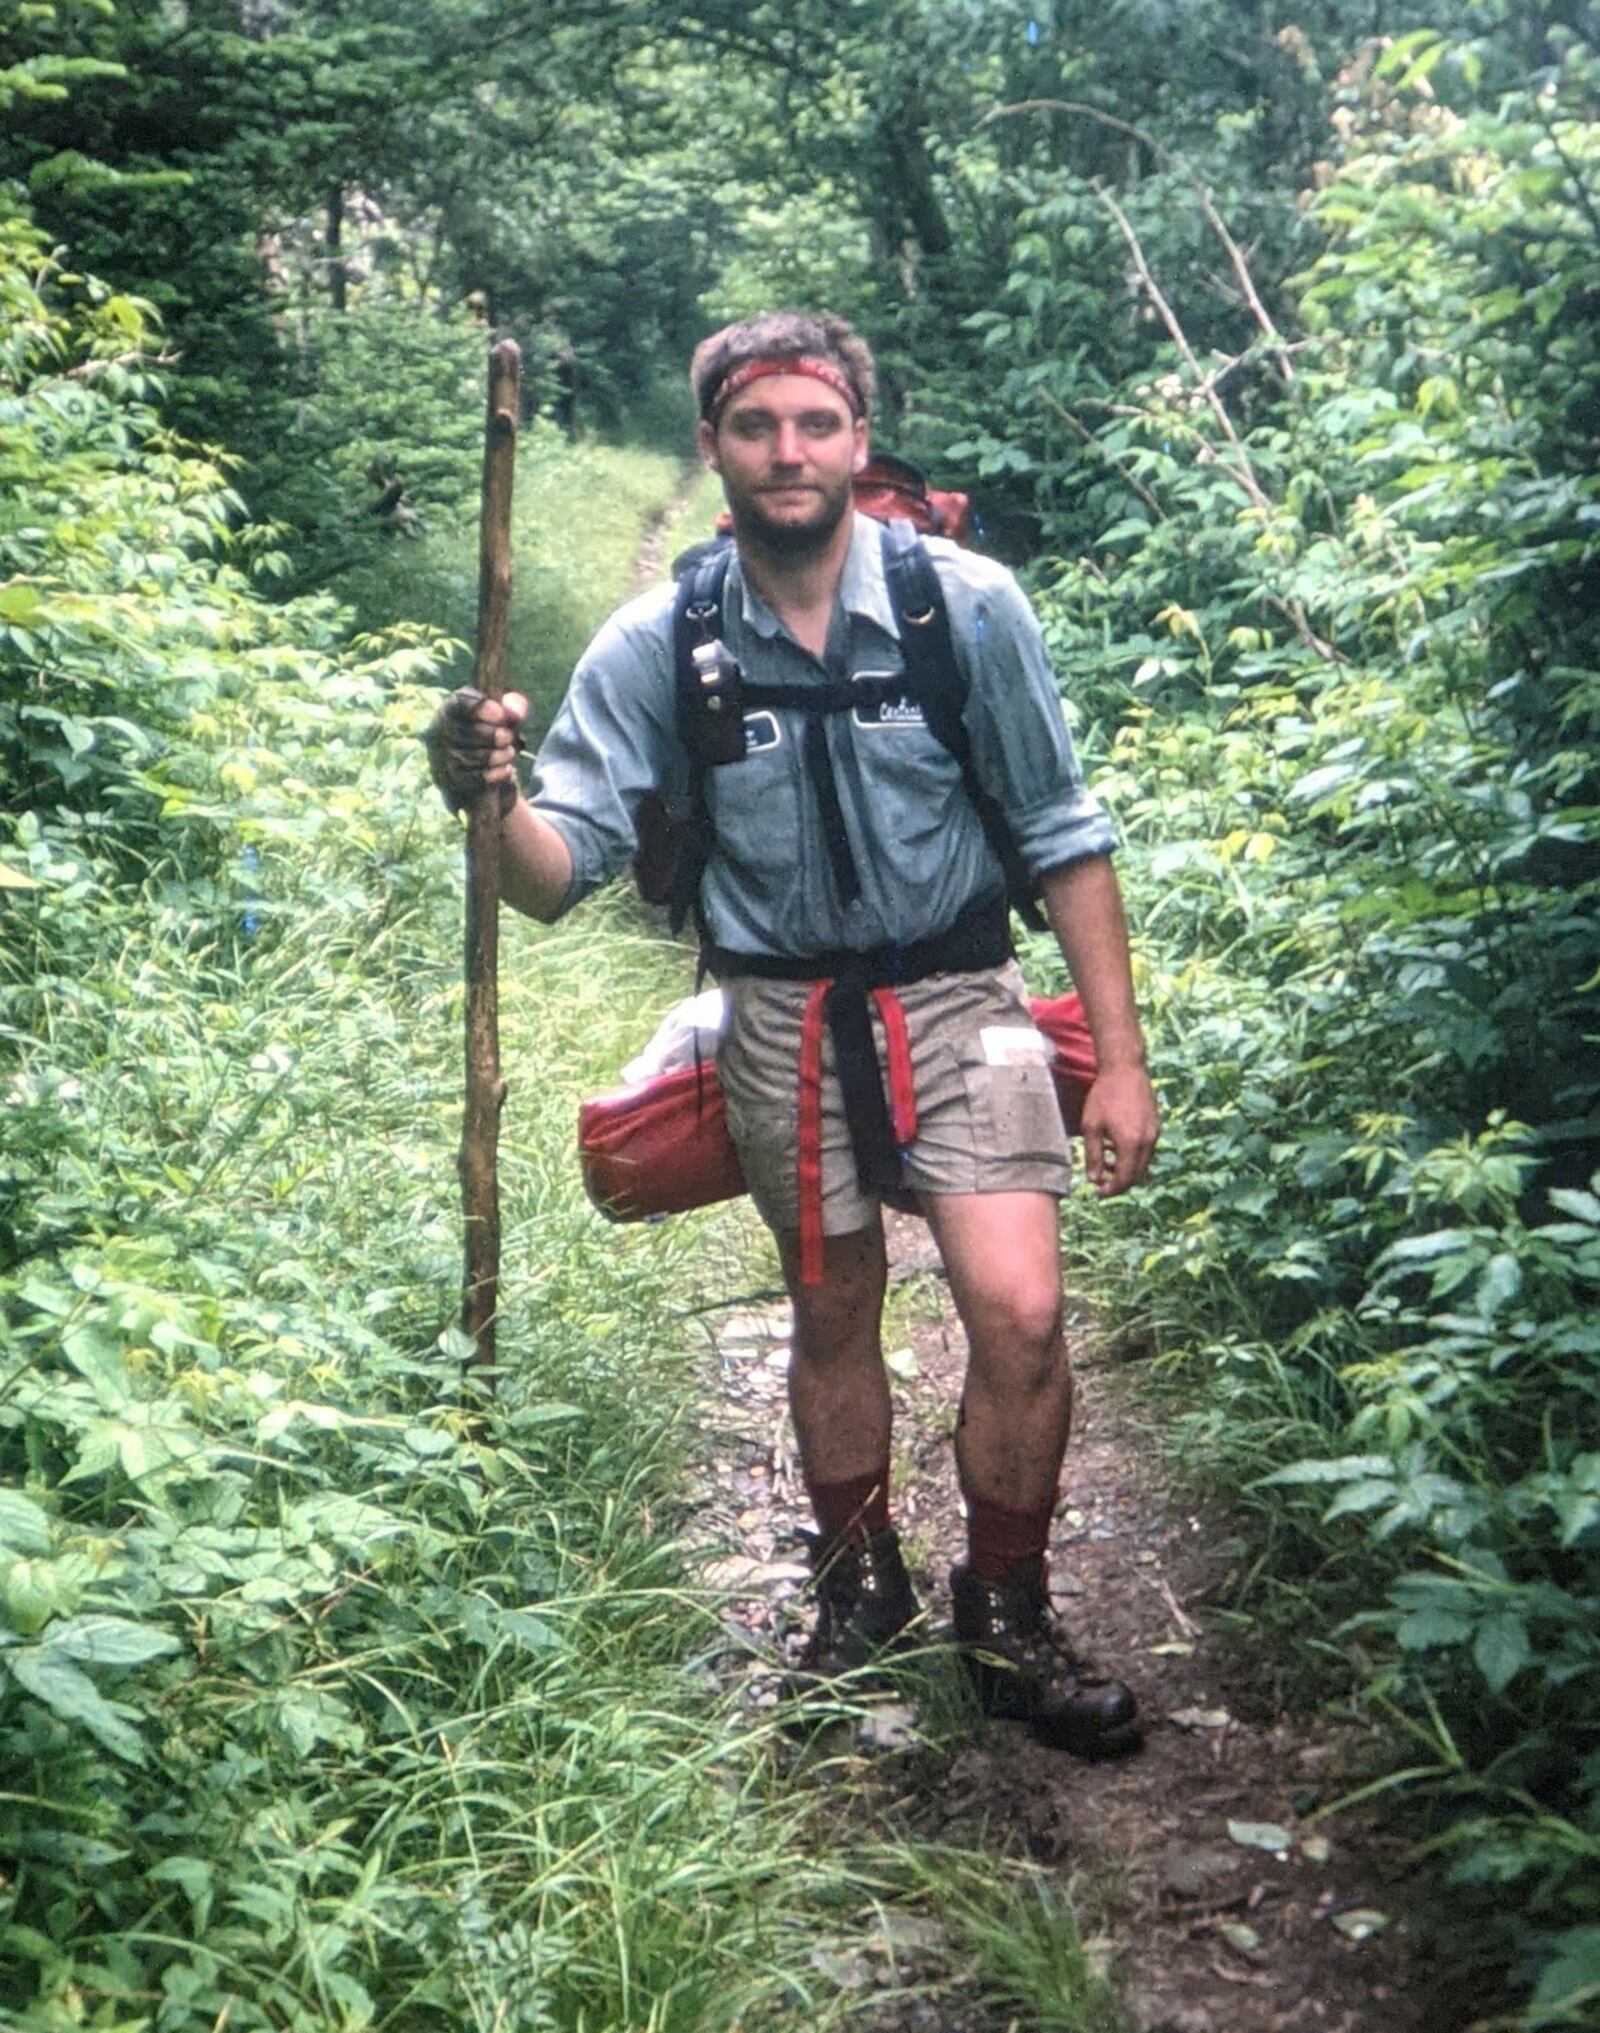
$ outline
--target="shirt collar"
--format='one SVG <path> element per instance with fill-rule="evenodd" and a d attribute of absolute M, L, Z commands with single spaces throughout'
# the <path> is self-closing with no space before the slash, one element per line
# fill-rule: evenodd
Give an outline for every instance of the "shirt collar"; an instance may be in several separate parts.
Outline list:
<path fill-rule="evenodd" d="M 881 527 L 877 521 L 858 512 L 853 514 L 852 534 L 839 584 L 838 598 L 847 614 L 867 619 L 894 641 L 900 637 L 884 576 Z M 736 552 L 734 562 L 741 599 L 741 617 L 745 626 L 758 636 L 770 639 L 782 633 L 782 625 L 769 606 L 740 570 Z"/>

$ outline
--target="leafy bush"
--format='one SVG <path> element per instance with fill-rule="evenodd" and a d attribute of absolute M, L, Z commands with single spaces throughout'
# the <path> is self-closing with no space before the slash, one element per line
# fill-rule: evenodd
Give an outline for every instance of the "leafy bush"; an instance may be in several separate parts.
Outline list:
<path fill-rule="evenodd" d="M 1239 360 L 1208 371 L 1182 352 L 1086 405 L 1094 442 L 1065 460 L 1042 356 L 1050 302 L 1002 314 L 1042 365 L 1010 378 L 985 458 L 1040 472 L 1039 503 L 1058 550 L 1039 570 L 1051 643 L 1129 840 L 1129 878 L 1168 1126 L 1166 1154 L 1142 1205 L 1107 1224 L 1161 1348 L 1210 1383 L 1188 1426 L 1197 1461 L 1242 1489 L 1268 1535 L 1262 1586 L 1303 1624 L 1306 1590 L 1349 1615 L 1347 1646 L 1370 1665 L 1371 1689 L 1426 1745 L 1422 1768 L 1439 1801 L 1436 1847 L 1460 1885 L 1495 1888 L 1467 1955 L 1516 1974 L 1533 2025 L 1582 2024 L 1600 1990 L 1593 1890 L 1600 1850 L 1596 1328 L 1600 1066 L 1592 1017 L 1600 949 L 1594 530 L 1600 491 L 1583 448 L 1599 396 L 1590 337 L 1600 262 L 1582 188 L 1600 152 L 1583 64 L 1569 63 L 1561 103 L 1514 99 L 1500 118 L 1406 95 L 1446 50 L 1424 36 L 1396 47 L 1346 124 L 1347 152 L 1311 208 L 1330 244 L 1299 281 L 1295 323 L 1261 321 Z M 1076 231 L 1065 213 L 1039 219 L 1043 236 Z"/>

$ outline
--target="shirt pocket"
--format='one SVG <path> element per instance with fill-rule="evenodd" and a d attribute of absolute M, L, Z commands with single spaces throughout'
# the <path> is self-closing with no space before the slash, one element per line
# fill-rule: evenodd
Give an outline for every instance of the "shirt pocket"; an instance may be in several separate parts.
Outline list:
<path fill-rule="evenodd" d="M 746 714 L 747 753 L 742 760 L 713 766 L 706 773 L 706 794 L 719 852 L 746 881 L 765 888 L 777 869 L 785 882 L 791 881 L 802 843 L 801 780 L 803 773 L 802 728 L 796 715 L 761 709 Z"/>
<path fill-rule="evenodd" d="M 856 780 L 856 794 L 871 816 L 876 830 L 900 846 L 925 843 L 938 855 L 950 820 L 950 806 L 960 793 L 961 775 L 954 757 L 928 726 L 921 704 L 894 682 L 904 674 L 868 668 L 854 674 L 865 695 L 862 702 L 843 714 L 843 738 L 836 743 L 835 752 L 846 751 Z"/>

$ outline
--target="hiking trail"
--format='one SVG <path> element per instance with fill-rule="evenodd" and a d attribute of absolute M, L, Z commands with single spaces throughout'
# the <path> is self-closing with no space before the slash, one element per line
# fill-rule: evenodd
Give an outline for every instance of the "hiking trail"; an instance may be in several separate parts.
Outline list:
<path fill-rule="evenodd" d="M 1130 2033 L 1443 2033 L 1408 1990 L 1403 1847 L 1358 1810 L 1315 1818 L 1361 1781 L 1369 1740 L 1317 1717 L 1286 1714 L 1272 1694 L 1270 1663 L 1253 1660 L 1217 1617 L 1240 1549 L 1224 1521 L 1189 1504 L 1164 1481 L 1152 1416 L 1122 1372 L 1105 1331 L 1079 1303 L 1067 1330 L 1080 1391 L 1052 1542 L 1052 1591 L 1069 1631 L 1138 1693 L 1148 1729 L 1144 1752 L 1119 1764 L 1089 1764 L 1037 1745 L 1021 1725 L 988 1723 L 937 1749 L 920 1741 L 913 1701 L 898 1691 L 830 1747 L 830 1767 L 867 1780 L 875 1817 L 909 1835 L 1030 1859 L 1067 1888 L 1120 1975 Z M 738 1305 L 708 1320 L 719 1386 L 706 1408 L 695 1488 L 698 1537 L 719 1549 L 706 1578 L 729 1593 L 731 1661 L 756 1709 L 779 1701 L 779 1669 L 805 1626 L 807 1569 L 799 1533 L 810 1523 L 784 1398 L 789 1308 L 777 1301 Z M 965 1360 L 964 1342 L 930 1236 L 921 1221 L 890 1215 L 890 1320 L 903 1330 L 887 1350 L 896 1407 L 894 1513 L 924 1610 L 924 1643 L 948 1637 L 948 1571 L 965 1544 L 951 1441 Z M 1019 2033 L 1023 2022 L 964 2012 L 946 1997 L 872 2016 L 867 1995 L 886 1975 L 865 1962 L 835 1974 L 863 1991 L 862 2023 L 881 2033 Z M 899 1933 L 884 1949 L 904 1982 L 907 1945 Z"/>
<path fill-rule="evenodd" d="M 639 544 L 629 578 L 627 597 L 635 597 L 666 577 L 669 563 L 668 552 L 670 540 L 678 533 L 705 478 L 705 467 L 698 454 L 685 455 L 672 493 L 648 517 L 641 532 Z"/>

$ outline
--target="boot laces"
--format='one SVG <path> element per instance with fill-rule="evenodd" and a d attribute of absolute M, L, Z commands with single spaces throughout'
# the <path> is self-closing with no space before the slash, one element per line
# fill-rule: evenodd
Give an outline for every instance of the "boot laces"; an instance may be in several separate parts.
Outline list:
<path fill-rule="evenodd" d="M 1099 1685 L 1104 1679 L 1090 1660 L 1075 1649 L 1060 1618 L 1055 1614 L 1047 1590 L 1040 1584 L 1029 1584 L 1017 1590 L 1006 1604 L 1008 1629 L 1024 1663 L 1049 1668 L 1052 1664 L 1079 1686 Z"/>

